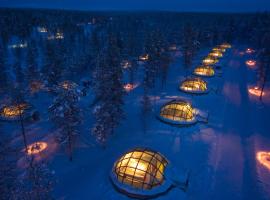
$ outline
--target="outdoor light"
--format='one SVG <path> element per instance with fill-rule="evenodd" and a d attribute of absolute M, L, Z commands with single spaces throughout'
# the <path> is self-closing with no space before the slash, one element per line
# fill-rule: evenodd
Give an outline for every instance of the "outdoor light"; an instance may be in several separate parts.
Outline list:
<path fill-rule="evenodd" d="M 62 87 L 64 89 L 69 90 L 73 89 L 77 87 L 77 84 L 73 82 L 66 80 L 67 81 L 62 81 L 64 82 L 60 83 L 60 87 Z"/>
<path fill-rule="evenodd" d="M 203 59 L 203 64 L 206 65 L 213 65 L 217 63 L 218 61 L 219 60 L 211 56 L 207 56 L 207 57 Z"/>
<path fill-rule="evenodd" d="M 44 142 L 36 142 L 27 146 L 27 151 L 26 151 L 28 155 L 33 155 L 38 154 L 45 150 L 47 148 L 48 144 Z"/>
<path fill-rule="evenodd" d="M 256 66 L 256 61 L 254 60 L 247 60 L 246 63 L 246 65 L 252 68 L 255 66 Z"/>
<path fill-rule="evenodd" d="M 256 86 L 252 88 L 249 88 L 248 90 L 251 95 L 258 96 L 259 97 L 260 96 L 264 96 L 265 95 L 265 91 L 264 93 L 261 88 L 257 86 Z"/>
<path fill-rule="evenodd" d="M 147 54 L 143 54 L 145 55 L 141 55 L 139 58 L 140 61 L 147 61 L 149 59 L 149 55 Z"/>
<path fill-rule="evenodd" d="M 223 57 L 223 55 L 221 51 L 213 51 L 210 53 L 209 54 L 210 57 L 219 58 Z"/>
<path fill-rule="evenodd" d="M 246 51 L 247 54 L 251 54 L 255 52 L 256 51 L 251 48 L 247 48 Z"/>
<path fill-rule="evenodd" d="M 126 84 L 123 86 L 126 92 L 129 92 L 135 89 L 138 85 L 139 84 L 133 84 L 127 83 L 129 84 Z"/>
<path fill-rule="evenodd" d="M 176 176 L 171 179 L 172 169 L 168 160 L 162 155 L 158 152 L 149 149 L 143 148 L 137 148 L 133 150 L 126 153 L 115 162 L 110 176 L 113 183 L 119 191 L 131 197 L 140 198 L 140 199 L 151 198 L 156 196 L 167 191 L 170 187 L 175 186 L 179 187 L 181 189 L 185 189 L 186 187 L 187 176 L 185 175 L 179 178 L 180 171 L 177 178 Z"/>
<path fill-rule="evenodd" d="M 207 84 L 208 83 L 200 78 L 188 78 L 182 82 L 181 83 L 179 88 L 180 90 L 188 93 L 203 94 L 208 92 Z"/>
<path fill-rule="evenodd" d="M 194 69 L 193 74 L 200 76 L 206 77 L 210 77 L 214 76 L 215 72 L 213 68 L 214 67 L 208 66 L 201 65 L 203 66 L 199 66 Z"/>
<path fill-rule="evenodd" d="M 121 63 L 121 65 L 123 69 L 127 69 L 131 67 L 131 63 L 127 60 L 123 60 Z"/>
<path fill-rule="evenodd" d="M 264 166 L 269 170 L 270 170 L 270 152 L 259 151 L 258 153 L 257 151 L 256 157 L 258 162 Z"/>

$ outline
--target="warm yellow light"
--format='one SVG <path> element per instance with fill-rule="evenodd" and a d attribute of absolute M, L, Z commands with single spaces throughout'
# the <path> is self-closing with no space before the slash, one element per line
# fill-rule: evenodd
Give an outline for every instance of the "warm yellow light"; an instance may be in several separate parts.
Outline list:
<path fill-rule="evenodd" d="M 270 170 L 270 152 L 259 151 L 258 153 L 257 151 L 256 157 L 258 162 L 264 166 L 269 170 Z"/>
<path fill-rule="evenodd" d="M 227 49 L 219 47 L 215 47 L 211 50 L 216 51 L 223 52 L 223 53 L 227 51 L 225 50 Z"/>
<path fill-rule="evenodd" d="M 233 47 L 228 43 L 224 43 L 220 45 L 220 47 L 225 49 Z"/>
<path fill-rule="evenodd" d="M 198 66 L 198 67 L 194 69 L 194 73 L 195 75 L 204 76 L 214 76 L 215 72 L 213 68 L 210 66 Z"/>
<path fill-rule="evenodd" d="M 176 102 L 170 103 L 166 105 L 161 109 L 160 116 L 162 116 L 164 118 L 169 119 L 175 121 L 190 121 L 194 120 L 193 108 L 192 107 L 188 102 L 183 101 L 180 101 Z"/>
<path fill-rule="evenodd" d="M 216 58 L 220 58 L 224 56 L 223 55 L 220 51 L 211 51 L 213 52 L 209 53 L 209 56 Z"/>
<path fill-rule="evenodd" d="M 247 60 L 246 63 L 246 65 L 252 68 L 252 67 L 256 66 L 256 61 L 254 60 Z"/>
<path fill-rule="evenodd" d="M 180 89 L 186 91 L 206 91 L 207 89 L 207 83 L 201 79 L 199 78 L 192 78 L 188 79 L 182 82 L 181 86 L 180 84 Z"/>
<path fill-rule="evenodd" d="M 167 166 L 167 161 L 159 154 L 151 151 L 145 150 L 135 150 L 128 153 L 121 157 L 115 164 L 114 172 L 119 182 L 138 188 L 150 189 L 162 183 L 163 179 L 163 175 L 166 164 Z"/>
<path fill-rule="evenodd" d="M 250 88 L 248 89 L 249 93 L 255 96 L 262 96 L 260 95 L 264 96 L 265 94 L 265 92 L 262 92 L 262 91 L 259 87 L 255 86 L 254 88 Z"/>
<path fill-rule="evenodd" d="M 256 51 L 251 48 L 247 48 L 246 51 L 247 54 L 251 54 L 255 52 Z"/>
<path fill-rule="evenodd" d="M 206 65 L 213 65 L 217 63 L 218 61 L 219 60 L 213 57 L 208 56 L 204 59 L 203 60 L 203 64 Z"/>
<path fill-rule="evenodd" d="M 126 92 L 129 92 L 135 89 L 138 85 L 136 84 L 131 84 L 129 83 L 123 86 Z"/>
<path fill-rule="evenodd" d="M 60 85 L 62 88 L 68 90 L 73 89 L 78 86 L 76 85 L 78 84 L 69 81 L 63 81 Z"/>
<path fill-rule="evenodd" d="M 139 58 L 139 60 L 143 61 L 147 61 L 149 59 L 149 55 L 147 54 L 143 55 L 142 54 Z"/>
<path fill-rule="evenodd" d="M 18 117 L 21 113 L 22 115 L 24 111 L 27 107 L 27 104 L 18 104 L 20 105 L 12 106 L 4 107 L 2 111 L 2 115 L 5 117 L 9 118 Z"/>
<path fill-rule="evenodd" d="M 36 142 L 27 146 L 27 151 L 26 151 L 28 155 L 33 155 L 38 154 L 45 150 L 47 147 L 48 146 L 47 143 L 43 142 Z"/>

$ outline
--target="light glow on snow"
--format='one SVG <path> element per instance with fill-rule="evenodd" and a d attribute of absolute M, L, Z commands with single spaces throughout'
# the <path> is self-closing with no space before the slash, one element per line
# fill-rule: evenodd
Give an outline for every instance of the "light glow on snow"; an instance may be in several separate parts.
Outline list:
<path fill-rule="evenodd" d="M 247 48 L 246 51 L 247 54 L 251 54 L 255 52 L 256 51 L 251 48 Z"/>
<path fill-rule="evenodd" d="M 137 87 L 138 87 L 138 84 L 133 84 L 127 83 L 129 84 L 126 84 L 123 86 L 126 92 L 129 92 L 133 90 Z"/>
<path fill-rule="evenodd" d="M 60 85 L 63 89 L 68 90 L 73 89 L 77 87 L 77 84 L 70 81 L 63 81 Z"/>
<path fill-rule="evenodd" d="M 258 162 L 264 166 L 269 170 L 270 170 L 270 152 L 260 151 L 258 153 L 257 151 L 256 157 Z"/>
<path fill-rule="evenodd" d="M 256 66 L 256 61 L 254 60 L 247 60 L 246 63 L 247 66 L 252 68 Z"/>
<path fill-rule="evenodd" d="M 249 88 L 248 90 L 251 95 L 259 96 L 258 97 L 262 95 L 263 97 L 265 94 L 265 92 L 262 92 L 262 89 L 260 87 L 256 86 L 252 88 Z"/>
<path fill-rule="evenodd" d="M 27 146 L 27 151 L 26 151 L 28 155 L 33 155 L 38 154 L 45 150 L 48 146 L 48 144 L 44 142 L 36 142 Z"/>

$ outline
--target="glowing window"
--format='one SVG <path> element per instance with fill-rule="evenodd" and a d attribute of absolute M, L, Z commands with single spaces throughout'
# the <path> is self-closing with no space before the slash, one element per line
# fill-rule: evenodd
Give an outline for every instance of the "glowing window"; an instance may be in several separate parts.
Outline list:
<path fill-rule="evenodd" d="M 191 106 L 188 102 L 182 101 L 174 101 L 167 104 L 161 109 L 160 116 L 167 119 L 180 122 L 183 121 L 190 121 L 194 120 L 193 108 Z"/>
<path fill-rule="evenodd" d="M 11 106 L 6 106 L 2 108 L 1 114 L 3 117 L 10 118 L 15 118 L 19 116 L 21 112 L 22 115 L 23 113 L 28 107 L 29 106 L 25 103 L 22 103 L 22 104 Z"/>
<path fill-rule="evenodd" d="M 189 92 L 203 92 L 207 90 L 207 83 L 203 80 L 199 78 L 190 78 L 188 79 L 187 79 L 181 83 L 180 88 L 181 90 Z"/>
<path fill-rule="evenodd" d="M 115 175 L 117 176 L 117 180 L 121 183 L 134 187 L 134 188 L 150 190 L 151 189 L 162 184 L 164 179 L 164 171 L 166 166 L 168 162 L 162 155 L 157 152 L 152 151 L 145 149 L 136 149 L 127 153 L 123 156 L 115 163 L 114 168 Z"/>
<path fill-rule="evenodd" d="M 225 49 L 233 47 L 228 43 L 224 43 L 220 45 L 220 47 Z"/>
<path fill-rule="evenodd" d="M 210 66 L 198 66 L 198 67 L 194 69 L 194 74 L 202 76 L 214 76 L 215 72 L 213 68 Z"/>
<path fill-rule="evenodd" d="M 207 56 L 207 57 L 203 59 L 203 64 L 208 65 L 213 65 L 217 63 L 218 61 L 219 60 L 211 56 Z"/>
<path fill-rule="evenodd" d="M 211 51 L 213 52 L 209 53 L 209 56 L 217 58 L 221 58 L 223 56 L 222 52 L 218 51 Z"/>

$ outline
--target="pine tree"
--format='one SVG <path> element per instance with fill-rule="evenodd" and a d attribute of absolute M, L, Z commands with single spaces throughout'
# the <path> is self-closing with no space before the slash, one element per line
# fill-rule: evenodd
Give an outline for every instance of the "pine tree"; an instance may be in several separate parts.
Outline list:
<path fill-rule="evenodd" d="M 52 192 L 54 184 L 54 179 L 52 171 L 48 168 L 47 163 L 43 161 L 42 162 L 38 162 L 34 161 L 34 157 L 33 157 L 29 160 L 29 164 L 23 173 L 17 178 L 16 187 L 15 191 L 13 192 L 12 197 L 11 199 L 18 200 L 27 200 L 31 199 L 40 200 L 50 200 L 54 199 L 53 196 Z"/>
<path fill-rule="evenodd" d="M 2 134 L 0 138 L 0 191 L 1 195 L 0 196 L 0 200 L 12 199 L 12 195 L 16 187 L 15 186 L 16 176 L 17 176 L 15 171 L 16 167 L 16 161 L 14 158 L 16 154 L 16 150 L 11 147 L 10 143 L 10 139 L 5 136 L 4 130 L 0 127 L 1 134 Z"/>
<path fill-rule="evenodd" d="M 6 60 L 7 53 L 5 48 L 4 46 L 0 41 L 0 56 L 1 54 L 0 59 L 0 91 L 3 92 L 7 89 L 9 84 L 8 77 L 7 67 Z"/>
<path fill-rule="evenodd" d="M 53 103 L 49 108 L 50 119 L 55 125 L 59 129 L 59 133 L 56 137 L 58 142 L 66 147 L 67 149 L 70 161 L 72 161 L 73 157 L 73 151 L 75 143 L 75 140 L 78 134 L 78 130 L 82 120 L 81 111 L 79 107 L 80 92 L 77 89 L 72 87 L 67 89 L 59 87 L 56 92 L 56 97 L 53 102 Z"/>
<path fill-rule="evenodd" d="M 31 81 L 36 81 L 40 79 L 39 74 L 38 64 L 37 60 L 38 56 L 38 49 L 34 40 L 32 40 L 29 42 L 27 54 L 27 58 L 26 63 L 27 61 L 27 78 L 29 83 L 33 82 Z"/>
<path fill-rule="evenodd" d="M 118 40 L 117 36 L 113 33 L 109 31 L 109 36 L 108 45 L 106 50 L 100 53 L 98 57 L 98 64 L 94 74 L 94 90 L 99 101 L 95 108 L 93 112 L 95 116 L 96 122 L 91 132 L 96 138 L 98 142 L 104 146 L 109 136 L 113 134 L 114 130 L 119 124 L 124 117 L 124 113 L 122 108 L 123 104 L 123 100 L 124 92 L 121 81 L 122 79 L 122 70 L 120 66 L 120 52 Z"/>

